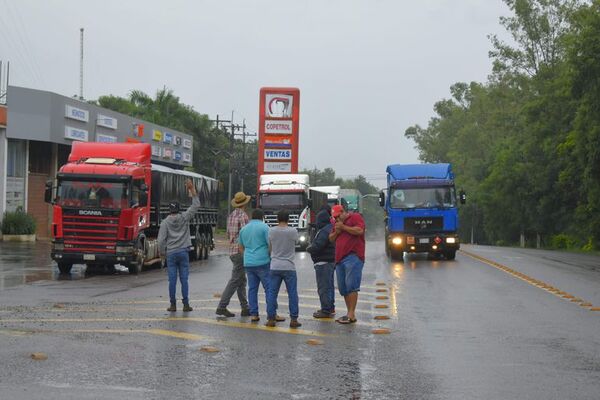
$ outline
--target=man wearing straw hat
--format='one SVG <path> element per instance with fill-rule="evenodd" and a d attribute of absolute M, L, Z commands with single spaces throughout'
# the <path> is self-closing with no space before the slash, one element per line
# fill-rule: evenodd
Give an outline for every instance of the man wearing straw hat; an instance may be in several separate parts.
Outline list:
<path fill-rule="evenodd" d="M 243 256 L 240 250 L 238 239 L 241 228 L 247 224 L 249 220 L 245 210 L 251 198 L 252 197 L 242 192 L 237 192 L 231 202 L 231 204 L 234 209 L 228 217 L 227 226 L 227 231 L 229 242 L 229 252 L 230 258 L 233 264 L 232 275 L 223 292 L 217 309 L 215 314 L 227 317 L 233 317 L 236 315 L 229 311 L 227 307 L 233 294 L 237 292 L 241 307 L 241 316 L 249 316 L 248 300 L 246 294 L 246 286 L 247 280 L 243 264 Z"/>

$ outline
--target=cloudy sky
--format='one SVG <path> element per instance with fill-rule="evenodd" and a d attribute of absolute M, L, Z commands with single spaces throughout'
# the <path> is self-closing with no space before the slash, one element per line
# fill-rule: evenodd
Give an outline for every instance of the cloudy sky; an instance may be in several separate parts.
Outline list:
<path fill-rule="evenodd" d="M 292 86 L 301 89 L 300 168 L 334 168 L 339 176 L 348 177 L 363 174 L 379 186 L 387 164 L 418 162 L 418 155 L 413 143 L 404 138 L 404 129 L 415 124 L 427 125 L 434 102 L 449 96 L 449 85 L 459 81 L 485 81 L 490 70 L 488 33 L 505 34 L 497 19 L 509 11 L 501 0 L 232 0 L 162 1 L 0 0 L 0 61 L 11 61 L 11 84 L 46 90 L 70 96 L 79 91 L 79 28 L 85 28 L 84 98 L 92 99 L 105 94 L 124 96 L 134 88 L 152 95 L 163 86 L 173 89 L 183 102 L 212 117 L 233 115 L 237 123 L 245 120 L 252 131 L 258 130 L 258 90 L 264 86 Z"/>

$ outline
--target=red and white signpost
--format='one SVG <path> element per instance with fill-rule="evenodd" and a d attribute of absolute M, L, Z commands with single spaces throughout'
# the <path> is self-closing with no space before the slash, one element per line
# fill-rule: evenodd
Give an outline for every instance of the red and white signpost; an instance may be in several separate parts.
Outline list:
<path fill-rule="evenodd" d="M 298 174 L 299 126 L 299 111 L 300 91 L 296 88 L 282 88 L 266 87 L 260 89 L 259 130 L 258 176 L 265 174 Z"/>

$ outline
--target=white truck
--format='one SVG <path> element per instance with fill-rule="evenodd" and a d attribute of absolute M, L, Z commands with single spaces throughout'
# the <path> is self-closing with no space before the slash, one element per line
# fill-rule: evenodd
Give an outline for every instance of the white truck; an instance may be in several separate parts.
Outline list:
<path fill-rule="evenodd" d="M 265 221 L 269 226 L 273 226 L 277 225 L 277 212 L 281 210 L 285 210 L 289 212 L 289 225 L 297 229 L 299 234 L 296 246 L 299 250 L 305 250 L 309 243 L 308 227 L 311 222 L 309 190 L 309 176 L 305 174 L 265 174 L 267 175 L 260 175 L 256 206 L 264 211 L 265 215 Z"/>

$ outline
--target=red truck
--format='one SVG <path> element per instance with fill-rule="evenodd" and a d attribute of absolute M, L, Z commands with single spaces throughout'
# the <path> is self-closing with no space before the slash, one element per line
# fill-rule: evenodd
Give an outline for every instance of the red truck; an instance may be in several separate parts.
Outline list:
<path fill-rule="evenodd" d="M 157 239 L 160 223 L 168 214 L 168 203 L 178 200 L 183 210 L 192 203 L 185 188 L 185 180 L 192 179 L 197 190 L 201 206 L 189 226 L 193 247 L 190 251 L 192 259 L 207 259 L 210 250 L 214 248 L 213 234 L 217 219 L 217 181 L 199 174 L 151 163 L 151 144 L 135 143 L 110 144 L 75 142 L 72 147 L 67 163 L 58 171 L 55 188 L 51 180 L 46 186 L 45 201 L 53 204 L 52 241 L 51 258 L 55 260 L 61 273 L 69 274 L 73 264 L 85 263 L 89 266 L 103 266 L 113 269 L 117 263 L 127 267 L 130 273 L 137 274 L 147 265 L 160 262 Z"/>

